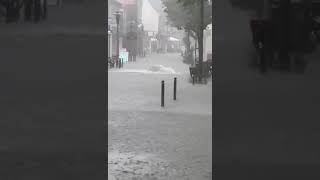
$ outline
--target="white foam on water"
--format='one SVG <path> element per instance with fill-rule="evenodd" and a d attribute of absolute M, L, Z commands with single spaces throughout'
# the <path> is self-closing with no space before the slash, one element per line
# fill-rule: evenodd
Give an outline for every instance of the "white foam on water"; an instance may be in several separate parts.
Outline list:
<path fill-rule="evenodd" d="M 155 66 L 151 66 L 149 69 L 149 71 L 156 72 L 164 72 L 172 74 L 176 74 L 175 70 L 174 69 L 170 67 L 166 67 L 162 65 L 153 65 Z"/>
<path fill-rule="evenodd" d="M 134 73 L 151 74 L 181 74 L 177 72 L 172 68 L 170 67 L 166 67 L 162 65 L 155 65 L 153 66 L 152 66 L 147 69 L 128 69 L 112 70 L 108 71 L 111 72 L 115 72 L 130 73 Z"/>

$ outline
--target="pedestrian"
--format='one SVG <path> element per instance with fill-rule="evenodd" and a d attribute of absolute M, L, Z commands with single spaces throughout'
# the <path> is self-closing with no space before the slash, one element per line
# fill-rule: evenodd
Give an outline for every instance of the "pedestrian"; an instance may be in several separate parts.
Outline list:
<path fill-rule="evenodd" d="M 143 57 L 146 57 L 146 53 L 147 49 L 145 47 L 143 50 Z"/>

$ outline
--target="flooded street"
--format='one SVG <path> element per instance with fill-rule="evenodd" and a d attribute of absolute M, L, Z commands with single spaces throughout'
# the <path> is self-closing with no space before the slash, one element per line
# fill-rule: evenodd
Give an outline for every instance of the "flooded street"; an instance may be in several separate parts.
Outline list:
<path fill-rule="evenodd" d="M 124 68 L 119 70 L 115 69 L 110 70 L 108 74 L 108 146 L 108 169 L 109 177 L 116 177 L 120 179 L 193 179 L 207 180 L 212 179 L 212 149 L 211 138 L 212 132 L 211 125 L 211 95 L 212 87 L 210 82 L 206 85 L 193 85 L 189 80 L 190 76 L 188 70 L 188 66 L 182 63 L 180 54 L 154 54 L 144 58 L 139 59 L 134 63 L 124 64 Z M 161 80 L 165 80 L 166 87 L 165 92 L 165 108 L 160 107 L 160 84 Z M 160 65 L 170 70 L 165 74 L 154 71 L 151 73 L 146 73 L 142 71 L 158 65 Z M 178 80 L 177 101 L 172 101 L 173 89 L 173 79 L 175 76 Z M 180 74 L 172 73 L 172 70 Z"/>

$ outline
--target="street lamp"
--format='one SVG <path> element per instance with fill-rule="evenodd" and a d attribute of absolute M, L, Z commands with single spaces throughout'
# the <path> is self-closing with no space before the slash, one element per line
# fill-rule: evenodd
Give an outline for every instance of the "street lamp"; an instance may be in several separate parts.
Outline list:
<path fill-rule="evenodd" d="M 202 82 L 203 70 L 203 34 L 204 18 L 204 0 L 201 0 L 200 5 L 200 30 L 199 28 L 200 32 L 200 36 L 199 41 L 200 39 L 198 46 L 199 44 L 199 63 L 200 69 L 198 70 L 200 70 L 199 74 L 200 72 L 200 76 L 199 78 L 200 82 Z"/>
<path fill-rule="evenodd" d="M 112 20 L 109 16 L 108 19 L 108 21 L 106 29 L 108 33 L 108 57 L 110 57 L 111 59 L 112 55 L 112 27 L 111 29 L 112 25 Z"/>
<path fill-rule="evenodd" d="M 144 58 L 145 55 L 145 47 L 143 46 L 145 46 L 144 42 L 145 38 L 144 26 L 143 23 L 141 27 L 142 37 L 142 44 L 141 42 L 142 50 L 142 54 Z"/>
<path fill-rule="evenodd" d="M 120 17 L 122 13 L 122 10 L 118 10 L 120 11 L 116 11 L 114 14 L 116 17 L 117 31 L 117 48 L 116 53 L 117 61 L 119 61 L 119 48 L 120 50 L 119 43 L 119 29 Z"/>
<path fill-rule="evenodd" d="M 143 43 L 144 39 L 144 27 L 142 23 L 141 22 L 138 26 L 139 30 L 139 42 L 138 40 L 139 44 L 139 52 L 140 56 L 143 56 L 144 52 L 144 41 Z"/>
<path fill-rule="evenodd" d="M 133 21 L 129 21 L 128 23 L 130 27 L 128 34 L 128 38 L 130 41 L 130 46 L 128 46 L 129 52 L 129 56 L 131 61 L 136 61 L 136 57 L 137 49 L 136 49 L 138 45 L 137 38 L 137 23 L 134 19 Z"/>

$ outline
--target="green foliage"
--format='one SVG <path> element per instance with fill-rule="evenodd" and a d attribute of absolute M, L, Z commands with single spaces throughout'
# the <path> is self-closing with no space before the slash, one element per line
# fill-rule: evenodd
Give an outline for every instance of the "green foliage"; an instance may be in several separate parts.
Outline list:
<path fill-rule="evenodd" d="M 197 5 L 198 4 L 199 5 L 201 1 L 202 0 L 178 0 L 178 3 L 180 3 L 184 6 L 188 6 Z"/>
<path fill-rule="evenodd" d="M 196 34 L 198 35 L 200 31 L 200 5 L 199 0 L 162 0 L 163 3 L 165 7 L 164 8 L 165 11 L 169 20 L 172 25 L 178 28 L 183 28 L 186 30 L 191 30 Z M 206 26 L 212 22 L 212 5 L 207 2 L 209 1 L 204 1 L 204 25 L 201 30 L 204 30 Z"/>
<path fill-rule="evenodd" d="M 177 0 L 162 0 L 163 3 L 165 7 L 164 6 L 164 10 L 167 14 L 167 16 L 170 22 L 170 24 L 178 28 L 186 28 L 186 26 L 190 20 L 190 17 L 187 12 L 182 6 L 177 3 Z"/>
<path fill-rule="evenodd" d="M 203 30 L 205 30 L 207 26 L 212 23 L 212 4 L 207 0 L 162 0 L 165 7 L 165 11 L 167 14 L 167 16 L 172 25 L 178 28 L 184 28 L 187 33 L 188 31 L 188 36 L 196 37 L 194 39 L 198 40 L 198 43 L 201 44 L 198 49 L 200 62 L 202 62 L 203 59 L 201 55 L 203 54 Z M 192 59 L 192 50 L 189 50 L 187 55 L 184 56 L 184 62 L 189 63 L 193 62 Z M 201 11 L 201 3 L 203 3 L 203 11 Z"/>

